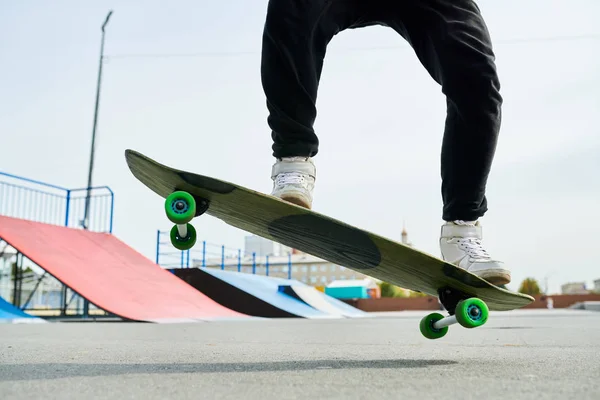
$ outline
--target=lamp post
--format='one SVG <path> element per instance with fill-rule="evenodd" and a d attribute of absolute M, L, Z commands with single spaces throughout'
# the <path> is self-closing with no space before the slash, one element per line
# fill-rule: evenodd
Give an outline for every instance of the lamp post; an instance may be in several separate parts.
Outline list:
<path fill-rule="evenodd" d="M 102 72 L 104 53 L 105 29 L 113 12 L 111 9 L 108 14 L 101 28 L 102 31 L 98 78 L 97 83 L 96 96 L 92 135 L 90 159 L 88 177 L 87 191 L 85 205 L 84 217 L 82 222 L 83 228 L 87 230 L 89 226 L 88 216 L 89 214 L 90 196 L 92 181 L 92 176 L 94 161 L 96 132 L 99 104 Z"/>
<path fill-rule="evenodd" d="M 101 28 L 102 32 L 99 65 L 99 69 L 97 83 L 94 118 L 93 124 L 90 159 L 85 205 L 84 217 L 82 223 L 84 229 L 87 230 L 89 227 L 89 223 L 88 219 L 89 211 L 92 180 L 92 176 L 94 160 L 96 131 L 99 105 L 101 83 L 104 52 L 105 30 L 113 11 L 111 10 L 107 15 Z M 83 318 L 87 318 L 89 315 L 89 301 L 84 298 L 83 309 Z"/>

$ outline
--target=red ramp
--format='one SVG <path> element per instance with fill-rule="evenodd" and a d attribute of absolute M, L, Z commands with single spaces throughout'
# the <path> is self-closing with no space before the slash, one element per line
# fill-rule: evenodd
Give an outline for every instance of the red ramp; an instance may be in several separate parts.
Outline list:
<path fill-rule="evenodd" d="M 220 305 L 169 272 L 163 269 L 110 234 L 99 233 L 0 216 L 0 237 L 9 244 L 63 283 L 98 307 L 129 320 L 156 322 L 173 322 L 191 320 L 204 320 L 240 318 L 250 318 L 246 315 L 241 314 Z"/>

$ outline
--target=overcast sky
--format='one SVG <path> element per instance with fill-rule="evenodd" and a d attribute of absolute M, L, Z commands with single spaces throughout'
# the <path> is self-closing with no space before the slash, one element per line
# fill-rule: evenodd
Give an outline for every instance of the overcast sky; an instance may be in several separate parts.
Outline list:
<path fill-rule="evenodd" d="M 0 170 L 68 187 L 82 187 L 86 184 L 102 21 L 110 9 L 115 10 L 107 28 L 106 55 L 99 120 L 94 185 L 108 185 L 116 192 L 115 235 L 154 260 L 156 230 L 172 226 L 163 213 L 163 200 L 135 180 L 124 163 L 124 149 L 133 148 L 170 165 L 231 181 L 267 193 L 271 188 L 271 142 L 259 72 L 261 38 L 267 0 L 198 1 L 18 1 L 0 0 Z M 494 41 L 504 100 L 504 118 L 496 158 L 488 184 L 489 212 L 482 220 L 488 250 L 513 269 L 513 290 L 528 275 L 542 281 L 547 277 L 553 293 L 565 282 L 584 281 L 590 286 L 600 275 L 597 244 L 600 221 L 600 130 L 597 117 L 600 109 L 600 31 L 597 27 L 600 4 L 598 0 L 487 0 L 479 2 Z M 437 84 L 427 74 L 403 39 L 389 28 L 373 27 L 339 33 L 331 42 L 322 77 L 316 127 L 322 143 L 316 162 L 318 173 L 314 210 L 399 241 L 403 219 L 414 246 L 437 256 L 441 217 L 439 155 L 445 116 L 445 100 Z M 195 221 L 200 240 L 242 248 L 245 233 L 208 216 Z"/>

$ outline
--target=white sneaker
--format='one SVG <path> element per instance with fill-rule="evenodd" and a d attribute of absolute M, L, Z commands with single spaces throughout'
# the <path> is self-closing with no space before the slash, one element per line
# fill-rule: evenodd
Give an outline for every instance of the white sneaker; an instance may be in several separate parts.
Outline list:
<path fill-rule="evenodd" d="M 272 195 L 286 201 L 309 209 L 312 207 L 313 193 L 316 177 L 316 168 L 311 158 L 305 157 L 285 157 L 287 158 L 277 159 L 276 163 L 273 165 L 271 177 L 274 182 L 273 187 Z"/>
<path fill-rule="evenodd" d="M 483 247 L 482 242 L 482 228 L 478 221 L 471 222 L 465 221 L 446 222 L 441 229 L 440 245 L 442 256 L 444 260 L 466 270 L 495 285 L 501 285 L 510 283 L 511 279 L 511 275 L 510 270 L 506 269 L 503 263 L 492 258 Z"/>

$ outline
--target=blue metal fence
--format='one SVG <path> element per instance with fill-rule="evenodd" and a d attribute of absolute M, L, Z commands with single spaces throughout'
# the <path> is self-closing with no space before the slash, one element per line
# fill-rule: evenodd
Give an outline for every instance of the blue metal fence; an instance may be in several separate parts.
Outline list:
<path fill-rule="evenodd" d="M 113 227 L 114 201 L 114 194 L 110 188 L 106 186 L 87 188 L 70 189 L 6 173 L 0 171 L 0 215 L 74 228 L 85 227 L 90 231 L 112 233 Z M 17 252 L 14 257 L 14 274 L 9 274 L 8 278 L 12 290 L 8 298 L 12 299 L 13 304 L 22 309 L 31 309 L 29 303 L 42 282 L 47 276 L 46 272 L 34 278 L 38 281 L 32 287 L 26 286 L 24 273 L 26 266 L 37 268 L 33 262 Z M 89 302 L 67 287 L 63 285 L 59 292 L 53 292 L 52 297 L 43 297 L 51 308 L 46 310 L 60 311 L 60 317 L 75 316 L 88 317 L 90 308 L 94 308 Z M 87 220 L 84 222 L 86 205 L 89 199 Z M 9 264 L 13 264 L 12 258 Z"/>
<path fill-rule="evenodd" d="M 0 171 L 0 215 L 71 227 L 82 227 L 84 223 L 85 206 L 88 189 L 84 188 L 70 189 L 6 173 Z M 91 231 L 112 233 L 113 226 L 114 194 L 108 186 L 90 187 L 87 228 Z"/>
<path fill-rule="evenodd" d="M 272 276 L 285 277 L 291 280 L 292 274 L 292 267 L 291 254 L 281 257 L 264 256 L 259 258 L 255 253 L 244 255 L 241 249 L 235 249 L 205 241 L 198 241 L 193 249 L 184 251 L 177 250 L 170 242 L 169 231 L 162 231 L 158 230 L 156 242 L 156 263 L 166 268 L 177 268 L 210 267 L 233 271 Z"/>

